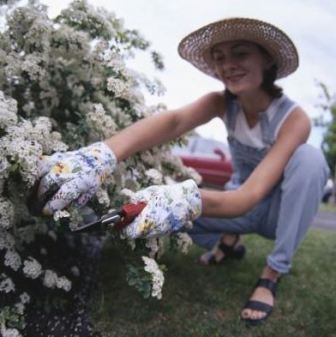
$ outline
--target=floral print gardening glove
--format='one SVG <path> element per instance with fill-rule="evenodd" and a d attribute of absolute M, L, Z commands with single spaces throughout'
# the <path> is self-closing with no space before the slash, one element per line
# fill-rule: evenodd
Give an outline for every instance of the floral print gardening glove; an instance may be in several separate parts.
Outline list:
<path fill-rule="evenodd" d="M 51 192 L 51 197 L 45 205 L 42 212 L 47 215 L 50 215 L 57 211 L 62 209 L 74 201 L 77 206 L 83 206 L 96 192 L 99 187 L 113 171 L 117 164 L 117 160 L 113 152 L 107 145 L 102 142 L 98 142 L 85 147 L 79 149 L 79 150 L 62 153 L 59 152 L 52 155 L 43 157 L 40 163 L 40 170 L 39 174 L 41 178 L 38 189 L 37 196 L 39 200 L 44 199 L 47 194 Z"/>
<path fill-rule="evenodd" d="M 141 201 L 147 204 L 141 213 L 123 230 L 123 234 L 131 239 L 156 237 L 180 230 L 184 226 L 189 222 L 197 218 L 201 213 L 201 197 L 200 192 L 196 184 L 193 180 L 189 179 L 181 183 L 170 185 L 151 186 L 134 194 L 130 201 L 135 203 Z"/>

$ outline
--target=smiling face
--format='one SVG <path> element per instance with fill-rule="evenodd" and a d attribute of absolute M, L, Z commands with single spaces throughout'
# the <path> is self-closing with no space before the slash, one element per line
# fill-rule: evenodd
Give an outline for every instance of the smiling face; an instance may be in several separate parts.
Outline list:
<path fill-rule="evenodd" d="M 211 53 L 213 65 L 219 79 L 224 83 L 226 88 L 233 94 L 239 96 L 243 95 L 247 93 L 252 93 L 260 89 L 263 81 L 264 71 L 270 68 L 274 63 L 271 58 L 257 45 L 251 42 L 245 41 L 230 41 L 218 44 L 213 47 Z"/>

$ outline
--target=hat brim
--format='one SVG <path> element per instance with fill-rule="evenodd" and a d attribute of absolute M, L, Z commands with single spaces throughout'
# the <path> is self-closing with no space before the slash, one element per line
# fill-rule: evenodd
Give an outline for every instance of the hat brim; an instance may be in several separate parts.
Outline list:
<path fill-rule="evenodd" d="M 298 68 L 299 60 L 297 49 L 291 39 L 282 31 L 269 23 L 254 19 L 246 18 L 229 18 L 209 24 L 193 32 L 185 37 L 178 45 L 178 51 L 180 56 L 192 64 L 198 69 L 208 75 L 217 78 L 211 60 L 211 48 L 215 45 L 222 42 L 238 40 L 243 40 L 253 42 L 263 47 L 271 56 L 274 60 L 278 69 L 277 78 L 283 78 L 294 72 Z"/>

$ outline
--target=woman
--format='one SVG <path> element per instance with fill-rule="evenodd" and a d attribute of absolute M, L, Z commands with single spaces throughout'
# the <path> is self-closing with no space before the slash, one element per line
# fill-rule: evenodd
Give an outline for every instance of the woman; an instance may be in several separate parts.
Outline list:
<path fill-rule="evenodd" d="M 241 258 L 246 251 L 240 242 L 240 234 L 255 233 L 274 239 L 274 249 L 267 258 L 265 266 L 250 299 L 241 313 L 241 318 L 252 324 L 256 324 L 266 319 L 272 310 L 277 282 L 281 274 L 289 272 L 293 255 L 304 237 L 317 211 L 328 174 L 328 168 L 321 152 L 306 144 L 311 128 L 309 119 L 301 107 L 289 99 L 274 83 L 276 79 L 288 76 L 298 68 L 298 56 L 295 46 L 285 33 L 268 23 L 248 18 L 229 18 L 205 26 L 192 33 L 182 40 L 179 46 L 179 54 L 201 71 L 221 81 L 226 89 L 222 92 L 212 92 L 179 109 L 144 119 L 125 129 L 109 139 L 72 152 L 58 153 L 43 160 L 41 168 L 41 182 L 39 188 L 39 199 L 44 199 L 50 189 L 56 186 L 58 190 L 45 205 L 44 212 L 50 214 L 74 202 L 81 206 L 93 195 L 106 176 L 112 173 L 116 164 L 137 152 L 171 140 L 215 117 L 221 117 L 227 126 L 235 173 L 231 182 L 231 189 L 224 191 L 200 190 L 192 180 L 169 186 L 153 186 L 137 193 L 134 200 L 144 200 L 148 205 L 126 230 L 125 234 L 132 238 L 155 236 L 182 229 L 186 222 L 194 220 L 194 226 L 189 233 L 195 242 L 210 251 L 200 257 L 201 264 L 221 263 L 228 257 Z M 68 167 L 68 171 L 59 173 L 58 166 Z"/>

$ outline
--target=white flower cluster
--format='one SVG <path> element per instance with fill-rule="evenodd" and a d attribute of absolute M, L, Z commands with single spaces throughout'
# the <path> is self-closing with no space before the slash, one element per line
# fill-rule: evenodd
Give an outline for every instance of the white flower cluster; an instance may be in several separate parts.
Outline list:
<path fill-rule="evenodd" d="M 5 249 L 10 249 L 14 247 L 15 245 L 15 239 L 13 235 L 7 231 L 0 228 L 0 250 Z"/>
<path fill-rule="evenodd" d="M 96 193 L 97 201 L 98 199 L 99 204 L 106 206 L 104 207 L 109 207 L 111 202 L 109 195 L 107 190 L 103 188 L 99 188 Z"/>
<path fill-rule="evenodd" d="M 178 157 L 170 153 L 169 155 L 167 152 L 164 159 L 166 163 L 167 163 L 176 170 L 179 174 L 178 179 L 182 180 L 186 179 L 186 177 L 190 178 L 195 181 L 197 185 L 200 185 L 202 181 L 202 177 L 200 175 L 196 170 L 191 167 L 187 167 L 183 165 L 182 160 Z"/>
<path fill-rule="evenodd" d="M 53 151 L 65 150 L 68 147 L 60 141 L 60 134 L 56 132 L 50 133 L 51 127 L 50 121 L 45 117 L 40 117 L 35 122 L 35 127 L 30 121 L 24 120 L 21 121 L 15 125 L 11 124 L 5 129 L 6 135 L 0 138 L 0 159 L 1 157 L 0 171 L 2 175 L 1 180 L 7 178 L 11 165 L 18 165 L 23 179 L 29 185 L 33 185 L 38 174 L 38 164 L 43 152 L 47 153 Z"/>
<path fill-rule="evenodd" d="M 16 311 L 21 315 L 23 315 L 25 310 L 26 304 L 30 302 L 30 296 L 25 292 L 19 296 L 19 302 L 15 304 Z"/>
<path fill-rule="evenodd" d="M 164 244 L 165 238 L 163 237 L 159 237 L 161 238 L 150 238 L 146 240 L 146 242 L 145 246 L 150 249 L 149 256 L 149 257 L 158 259 L 163 255 L 165 250 L 165 246 Z"/>
<path fill-rule="evenodd" d="M 29 303 L 31 299 L 29 295 L 25 292 L 20 295 L 20 299 L 23 304 L 25 304 Z"/>
<path fill-rule="evenodd" d="M 145 174 L 148 178 L 150 178 L 152 184 L 162 184 L 163 178 L 163 176 L 161 172 L 160 172 L 156 169 L 153 168 L 146 171 Z"/>
<path fill-rule="evenodd" d="M 45 76 L 45 69 L 44 69 L 38 65 L 43 61 L 39 56 L 34 54 L 29 54 L 31 55 L 27 55 L 21 66 L 22 67 L 22 71 L 26 72 L 29 76 L 31 80 L 35 80 L 41 77 Z"/>
<path fill-rule="evenodd" d="M 112 77 L 109 77 L 107 80 L 107 90 L 114 93 L 115 97 L 126 98 L 126 100 L 129 94 L 130 88 L 130 87 L 128 83 L 121 79 Z"/>
<path fill-rule="evenodd" d="M 4 265 L 9 267 L 15 271 L 16 271 L 21 267 L 22 263 L 20 255 L 14 250 L 10 249 L 8 249 L 5 254 Z"/>
<path fill-rule="evenodd" d="M 62 289 L 68 292 L 72 289 L 71 288 L 72 284 L 70 280 L 64 276 L 61 276 L 60 278 L 59 276 L 56 282 L 56 287 L 60 289 Z"/>
<path fill-rule="evenodd" d="M 7 229 L 9 229 L 12 225 L 14 221 L 14 206 L 11 201 L 0 196 L 0 228 Z"/>
<path fill-rule="evenodd" d="M 59 43 L 57 50 L 57 54 L 53 57 L 58 57 L 63 59 L 63 61 L 73 63 L 75 59 L 81 56 L 85 57 L 87 55 L 90 48 L 87 38 L 87 34 L 84 32 L 78 31 L 71 27 L 67 25 L 61 25 L 58 29 L 54 30 L 53 37 L 54 43 Z"/>
<path fill-rule="evenodd" d="M 24 262 L 24 264 L 23 271 L 27 278 L 35 279 L 39 277 L 42 273 L 42 267 L 40 263 L 35 259 L 32 257 L 28 257 Z"/>
<path fill-rule="evenodd" d="M 21 12 L 32 24 L 30 27 L 29 31 L 25 36 L 26 41 L 34 41 L 35 48 L 39 50 L 48 49 L 49 45 L 47 37 L 51 30 L 50 23 L 42 17 L 37 14 L 39 14 L 36 10 L 35 8 L 28 8 L 30 9 L 23 8 L 18 10 L 23 12 Z"/>
<path fill-rule="evenodd" d="M 155 298 L 160 299 L 162 298 L 162 289 L 164 282 L 164 276 L 157 263 L 154 259 L 144 256 L 142 256 L 145 265 L 144 270 L 149 273 L 151 274 L 152 282 L 152 289 L 151 296 Z"/>
<path fill-rule="evenodd" d="M 21 70 L 20 65 L 20 59 L 13 51 L 6 56 L 7 65 L 4 68 L 4 70 L 5 74 L 8 79 L 9 82 L 13 84 L 19 84 L 19 78 L 18 73 L 19 75 Z"/>
<path fill-rule="evenodd" d="M 17 113 L 16 115 L 17 109 L 17 103 L 14 99 L 10 98 L 6 98 L 3 92 L 1 90 L 0 93 L 0 129 L 5 129 L 10 126 L 16 125 L 17 123 Z"/>
<path fill-rule="evenodd" d="M 144 108 L 145 101 L 145 97 L 141 91 L 141 90 L 137 88 L 133 88 L 133 89 L 128 91 L 124 98 L 126 99 L 134 105 L 134 109 L 138 110 L 137 111 L 137 117 L 140 117 L 144 115 L 140 112 L 142 111 L 146 111 L 145 106 Z"/>
<path fill-rule="evenodd" d="M 50 288 L 55 288 L 57 283 L 57 279 L 58 279 L 57 275 L 54 271 L 50 270 L 47 269 L 44 274 L 43 284 L 47 287 Z"/>
<path fill-rule="evenodd" d="M 4 323 L 1 323 L 0 332 L 2 337 L 22 337 L 22 336 L 17 329 L 11 328 L 6 328 L 6 327 Z"/>
<path fill-rule="evenodd" d="M 51 288 L 57 288 L 62 289 L 66 291 L 70 291 L 71 289 L 72 284 L 70 280 L 69 280 L 64 276 L 59 277 L 54 271 L 47 269 L 44 274 L 43 283 L 46 287 Z"/>
<path fill-rule="evenodd" d="M 92 131 L 97 134 L 95 138 L 99 139 L 104 138 L 108 138 L 112 136 L 116 131 L 117 126 L 111 116 L 107 114 L 102 104 L 93 104 L 90 112 L 86 116 L 86 121 L 89 126 L 93 129 Z"/>
<path fill-rule="evenodd" d="M 7 293 L 15 291 L 15 286 L 11 278 L 9 278 L 6 274 L 2 273 L 1 275 L 0 273 L 0 292 L 4 292 Z"/>
<path fill-rule="evenodd" d="M 190 247 L 192 246 L 193 242 L 190 236 L 186 233 L 181 232 L 176 234 L 177 241 L 177 245 L 181 252 L 185 254 L 187 254 L 189 250 Z"/>
<path fill-rule="evenodd" d="M 159 249 L 158 239 L 156 238 L 150 238 L 146 240 L 146 242 L 145 246 L 150 249 L 150 250 L 149 254 L 150 258 L 155 258 L 156 254 L 158 253 Z"/>
<path fill-rule="evenodd" d="M 4 166 L 7 166 L 7 172 L 4 173 L 7 177 L 10 166 L 17 165 L 21 168 L 20 172 L 24 181 L 31 185 L 33 184 L 38 173 L 38 159 L 42 154 L 42 146 L 28 136 L 32 127 L 31 121 L 23 121 L 14 126 L 11 126 L 6 129 L 7 133 L 5 136 L 0 139 L 0 158 L 6 162 L 9 157 L 9 162 Z"/>
<path fill-rule="evenodd" d="M 68 218 L 70 217 L 70 213 L 64 210 L 58 210 L 60 211 L 56 211 L 53 215 L 54 220 L 57 221 L 61 219 L 62 218 Z"/>
<path fill-rule="evenodd" d="M 135 192 L 127 188 L 123 188 L 120 192 L 120 194 L 124 196 L 129 200 L 132 198 L 135 193 Z"/>
<path fill-rule="evenodd" d="M 125 74 L 125 71 L 126 67 L 125 62 L 120 54 L 118 54 L 114 52 L 110 53 L 106 58 L 106 66 L 113 69 L 114 72 L 119 72 L 117 73 Z"/>
<path fill-rule="evenodd" d="M 52 125 L 51 120 L 47 117 L 42 116 L 37 118 L 32 122 L 34 126 L 30 131 L 30 135 L 29 133 L 30 138 L 41 144 L 43 153 L 46 154 L 50 154 L 54 152 L 62 152 L 67 150 L 68 146 L 62 141 L 62 137 L 60 133 L 52 130 Z"/>

